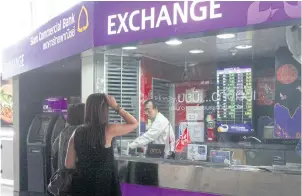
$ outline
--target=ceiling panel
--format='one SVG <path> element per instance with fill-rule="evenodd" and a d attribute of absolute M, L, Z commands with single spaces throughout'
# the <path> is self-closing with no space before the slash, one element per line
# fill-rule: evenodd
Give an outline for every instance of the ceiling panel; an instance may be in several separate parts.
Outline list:
<path fill-rule="evenodd" d="M 214 36 L 186 39 L 180 46 L 170 46 L 164 43 L 157 43 L 138 46 L 138 49 L 129 51 L 123 51 L 124 54 L 145 56 L 175 65 L 183 65 L 185 62 L 190 63 L 206 63 L 238 59 L 273 56 L 277 47 L 286 46 L 285 31 L 285 27 L 280 27 L 276 28 L 266 29 L 261 30 L 236 33 L 236 37 L 229 39 L 219 39 Z M 254 46 L 250 49 L 242 50 L 236 50 L 235 47 L 239 45 L 246 45 L 246 44 Z M 201 54 L 190 54 L 189 51 L 193 49 L 200 49 L 205 52 Z M 106 52 L 121 55 L 121 49 L 115 49 Z"/>

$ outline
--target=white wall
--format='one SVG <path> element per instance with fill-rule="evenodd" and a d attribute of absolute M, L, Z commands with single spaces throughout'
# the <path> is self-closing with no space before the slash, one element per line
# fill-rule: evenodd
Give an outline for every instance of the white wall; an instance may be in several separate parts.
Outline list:
<path fill-rule="evenodd" d="M 35 29 L 42 25 L 46 23 L 53 18 L 63 12 L 67 10 L 76 4 L 80 2 L 79 0 L 35 0 L 31 1 L 31 3 L 32 7 L 33 27 Z"/>
<path fill-rule="evenodd" d="M 54 17 L 65 11 L 76 4 L 80 2 L 79 0 L 23 0 L 7 1 L 0 1 L 1 12 L 0 10 L 0 27 L 1 31 L 0 38 L 0 66 L 2 61 L 2 50 L 7 47 L 18 42 L 28 35 L 34 30 L 47 22 Z M 0 73 L 2 73 L 2 65 L 0 67 Z"/>

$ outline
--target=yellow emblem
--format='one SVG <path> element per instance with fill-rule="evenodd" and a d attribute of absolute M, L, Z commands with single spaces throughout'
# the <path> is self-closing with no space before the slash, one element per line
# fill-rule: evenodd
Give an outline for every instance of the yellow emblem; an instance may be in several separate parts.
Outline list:
<path fill-rule="evenodd" d="M 87 8 L 83 5 L 79 14 L 78 19 L 78 26 L 77 31 L 81 33 L 82 32 L 86 31 L 89 26 L 88 12 Z M 84 26 L 82 28 L 80 22 L 80 21 L 83 11 L 85 14 L 86 21 Z"/>

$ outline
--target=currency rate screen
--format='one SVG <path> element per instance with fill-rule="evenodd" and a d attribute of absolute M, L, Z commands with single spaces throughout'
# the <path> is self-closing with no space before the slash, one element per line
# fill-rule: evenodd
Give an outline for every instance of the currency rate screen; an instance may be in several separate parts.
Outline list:
<path fill-rule="evenodd" d="M 246 132 L 253 131 L 252 124 L 252 99 L 253 95 L 252 84 L 252 69 L 249 67 L 234 67 L 232 68 L 226 68 L 217 70 L 217 114 L 218 132 Z"/>

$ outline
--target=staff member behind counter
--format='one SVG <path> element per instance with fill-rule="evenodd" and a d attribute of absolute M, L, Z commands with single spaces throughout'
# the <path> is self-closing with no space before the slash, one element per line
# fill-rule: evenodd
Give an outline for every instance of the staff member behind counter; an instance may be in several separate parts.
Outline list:
<path fill-rule="evenodd" d="M 140 147 L 144 147 L 151 143 L 156 144 L 165 144 L 165 157 L 169 156 L 173 154 L 174 154 L 175 148 L 175 134 L 170 122 L 169 121 L 164 115 L 159 112 L 158 108 L 153 100 L 148 100 L 144 103 L 145 111 L 145 112 L 148 117 L 152 122 L 151 126 L 148 129 L 142 136 L 140 136 L 132 142 L 128 147 L 132 149 Z"/>

